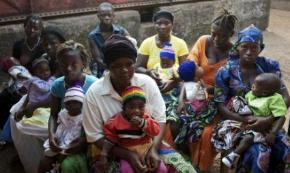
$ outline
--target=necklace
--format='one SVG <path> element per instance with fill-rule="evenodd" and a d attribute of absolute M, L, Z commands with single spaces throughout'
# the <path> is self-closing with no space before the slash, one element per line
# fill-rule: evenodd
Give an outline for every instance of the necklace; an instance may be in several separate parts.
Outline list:
<path fill-rule="evenodd" d="M 25 44 L 28 49 L 30 52 L 34 51 L 34 49 L 38 46 L 40 41 L 40 37 L 38 37 L 38 39 L 36 43 L 36 45 L 35 43 L 33 47 L 30 47 L 27 41 L 27 38 L 25 38 Z"/>

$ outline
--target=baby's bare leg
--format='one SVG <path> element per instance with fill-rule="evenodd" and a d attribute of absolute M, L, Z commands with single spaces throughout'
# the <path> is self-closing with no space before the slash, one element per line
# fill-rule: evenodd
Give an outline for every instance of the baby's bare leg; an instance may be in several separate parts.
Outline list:
<path fill-rule="evenodd" d="M 248 134 L 244 136 L 243 136 L 239 144 L 235 149 L 234 152 L 240 155 L 244 153 L 251 144 L 253 144 L 254 140 L 254 136 L 252 134 Z"/>

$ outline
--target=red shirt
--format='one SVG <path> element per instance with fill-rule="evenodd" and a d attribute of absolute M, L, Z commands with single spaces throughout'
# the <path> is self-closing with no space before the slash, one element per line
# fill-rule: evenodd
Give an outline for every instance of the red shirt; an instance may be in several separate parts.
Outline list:
<path fill-rule="evenodd" d="M 123 114 L 120 112 L 115 115 L 105 123 L 103 127 L 105 136 L 107 139 L 114 143 L 116 143 L 121 146 L 135 146 L 140 144 L 144 144 L 150 142 L 152 138 L 153 137 L 158 135 L 160 131 L 160 126 L 158 122 L 151 118 L 149 114 L 145 113 L 143 117 L 145 121 L 145 124 L 143 128 L 139 127 L 138 125 L 134 125 L 124 118 Z"/>

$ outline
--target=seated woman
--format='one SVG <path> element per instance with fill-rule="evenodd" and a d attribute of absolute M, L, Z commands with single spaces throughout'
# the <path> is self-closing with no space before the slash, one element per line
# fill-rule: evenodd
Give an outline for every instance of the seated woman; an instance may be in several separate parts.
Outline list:
<path fill-rule="evenodd" d="M 48 125 L 48 130 L 50 141 L 50 145 L 54 145 L 50 148 L 57 148 L 58 146 L 53 139 L 54 133 L 56 129 L 57 116 L 59 112 L 63 106 L 63 101 L 66 89 L 71 87 L 77 85 L 81 86 L 85 92 L 96 79 L 94 76 L 86 75 L 83 71 L 87 63 L 86 59 L 88 56 L 85 50 L 84 46 L 71 40 L 59 45 L 56 56 L 64 76 L 57 78 L 53 83 L 50 91 L 51 93 L 50 106 L 51 110 Z M 35 160 L 40 160 L 43 155 L 43 151 L 42 147 L 44 140 L 38 138 L 38 136 L 25 135 L 16 127 L 14 119 L 10 117 L 11 125 L 12 137 L 19 155 L 21 161 L 24 166 L 26 172 L 36 173 L 38 169 L 38 162 L 35 162 Z M 81 166 L 85 159 L 86 159 L 85 154 L 76 155 L 72 154 L 64 160 L 61 164 L 63 172 L 80 172 L 83 170 Z M 31 155 L 33 155 L 35 159 L 31 160 Z"/>
<path fill-rule="evenodd" d="M 44 52 L 43 48 L 42 43 L 41 33 L 43 28 L 42 19 L 38 16 L 34 15 L 30 15 L 25 18 L 24 24 L 24 28 L 25 34 L 24 38 L 14 43 L 12 55 L 15 59 L 19 61 L 21 66 L 23 66 L 31 72 L 31 67 L 32 61 L 40 57 Z M 19 101 L 22 96 L 17 91 L 14 84 L 3 90 L 0 94 L 1 115 L 0 118 L 0 128 L 2 129 L 6 121 L 7 122 L 5 126 L 7 127 L 9 123 L 7 120 L 9 116 L 11 107 Z M 0 141 L 0 147 L 6 143 L 4 143 Z M 10 134 L 6 140 L 10 138 Z"/>
<path fill-rule="evenodd" d="M 254 26 L 250 26 L 238 33 L 238 40 L 236 44 L 236 53 L 231 54 L 227 64 L 218 70 L 216 77 L 215 100 L 217 103 L 220 114 L 222 115 L 224 120 L 230 120 L 245 123 L 249 129 L 261 132 L 265 129 L 270 128 L 273 122 L 279 121 L 279 118 L 275 118 L 274 116 L 260 115 L 265 117 L 256 118 L 255 121 L 250 121 L 244 116 L 240 116 L 240 114 L 230 111 L 226 106 L 226 104 L 231 97 L 236 96 L 240 96 L 244 97 L 246 93 L 250 91 L 255 78 L 262 73 L 273 73 L 281 78 L 281 71 L 278 62 L 258 55 L 264 47 L 262 32 Z M 285 172 L 289 171 L 290 145 L 288 136 L 283 131 L 279 131 L 276 135 L 274 144 L 269 146 L 261 143 L 257 143 L 250 145 L 250 146 L 241 157 L 241 161 L 238 166 L 238 172 L 242 171 L 259 173 L 266 172 Z M 287 106 L 289 106 L 289 95 L 286 87 L 282 84 L 279 91 L 283 98 Z M 223 128 L 227 129 L 227 133 L 231 134 L 230 127 L 224 123 L 220 123 L 217 127 L 217 129 Z M 214 146 L 218 144 L 213 137 Z"/>
<path fill-rule="evenodd" d="M 213 19 L 211 26 L 211 35 L 204 35 L 200 37 L 194 45 L 189 54 L 188 59 L 192 60 L 200 67 L 205 71 L 201 79 L 204 83 L 210 98 L 213 94 L 214 78 L 216 72 L 221 66 L 225 64 L 227 60 L 228 54 L 232 46 L 230 39 L 233 35 L 236 22 L 237 18 L 225 10 L 222 14 Z M 219 116 L 215 116 L 215 117 L 212 123 L 206 125 L 202 133 L 201 138 L 189 144 L 190 155 L 193 165 L 197 166 L 201 171 L 207 172 L 213 164 L 215 157 L 217 153 L 214 148 L 210 141 L 212 135 L 212 131 L 220 119 Z M 174 145 L 171 134 L 169 132 L 171 131 L 166 131 L 167 133 L 165 137 L 167 141 L 172 141 L 170 144 Z"/>
<path fill-rule="evenodd" d="M 160 62 L 160 52 L 162 48 L 169 44 L 175 53 L 175 64 L 179 64 L 186 60 L 188 53 L 188 49 L 185 41 L 175 36 L 170 32 L 172 32 L 174 17 L 170 12 L 165 11 L 161 11 L 154 14 L 153 19 L 154 24 L 157 34 L 146 39 L 142 42 L 139 48 L 138 53 L 138 57 L 136 63 L 136 72 L 143 73 L 148 75 L 152 77 L 157 82 L 161 81 L 153 68 L 156 64 Z M 177 84 L 176 80 L 170 80 L 165 83 L 161 89 L 162 93 L 170 90 L 176 86 Z"/>
<path fill-rule="evenodd" d="M 166 120 L 165 111 L 165 105 L 160 92 L 156 83 L 153 79 L 143 74 L 134 73 L 134 64 L 137 54 L 137 52 L 132 43 L 124 37 L 119 35 L 113 35 L 106 41 L 104 49 L 105 62 L 108 67 L 109 71 L 105 76 L 91 86 L 86 95 L 83 110 L 83 124 L 87 139 L 90 144 L 89 148 L 90 160 L 90 165 L 92 168 L 97 167 L 97 169 L 105 169 L 97 166 L 98 164 L 100 153 L 105 141 L 102 125 L 114 115 L 122 110 L 122 101 L 121 92 L 127 87 L 132 85 L 140 87 L 147 93 L 146 98 L 147 101 L 145 109 L 160 125 L 160 133 L 154 137 L 152 146 L 145 156 L 145 161 L 147 165 L 151 165 L 152 170 L 155 170 L 159 164 L 159 159 L 158 152 L 162 145 L 162 140 L 164 133 Z M 140 158 L 136 152 L 133 152 L 116 145 L 110 150 L 111 159 L 118 158 L 116 159 L 127 160 L 136 172 L 145 172 L 144 162 Z M 178 158 L 173 161 L 178 161 L 181 167 L 180 171 L 186 170 L 190 172 L 195 172 L 193 168 L 187 165 L 182 167 L 180 159 Z M 116 169 L 118 169 L 118 164 L 112 164 L 110 165 Z M 171 149 L 167 153 L 173 152 Z M 106 169 L 110 172 L 112 169 Z"/>
<path fill-rule="evenodd" d="M 48 26 L 46 27 L 45 27 L 42 34 L 43 38 L 43 46 L 45 50 L 45 54 L 41 55 L 49 61 L 49 65 L 51 69 L 52 73 L 56 78 L 61 76 L 63 75 L 59 67 L 59 65 L 57 61 L 56 52 L 57 54 L 57 48 L 60 44 L 65 42 L 66 40 L 65 33 L 64 35 L 63 31 L 56 27 L 52 26 Z"/>

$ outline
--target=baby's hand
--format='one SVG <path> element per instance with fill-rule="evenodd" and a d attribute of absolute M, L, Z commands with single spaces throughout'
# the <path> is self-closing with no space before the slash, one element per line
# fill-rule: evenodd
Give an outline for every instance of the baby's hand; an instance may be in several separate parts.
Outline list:
<path fill-rule="evenodd" d="M 135 117 L 131 118 L 130 122 L 133 124 L 140 126 L 144 120 L 144 119 L 138 116 L 133 116 Z"/>

